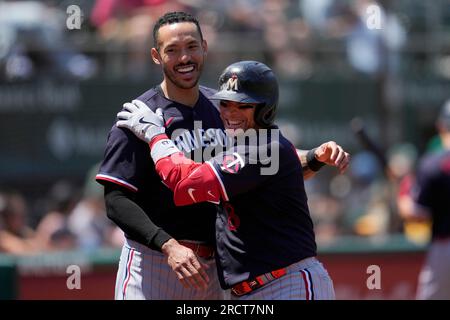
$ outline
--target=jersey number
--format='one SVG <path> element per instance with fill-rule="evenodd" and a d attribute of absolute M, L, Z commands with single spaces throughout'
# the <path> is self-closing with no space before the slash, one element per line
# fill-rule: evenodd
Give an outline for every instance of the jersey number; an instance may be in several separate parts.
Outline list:
<path fill-rule="evenodd" d="M 228 229 L 231 231 L 236 231 L 240 224 L 240 220 L 239 216 L 235 213 L 234 208 L 229 202 L 225 202 L 227 203 L 224 203 L 224 207 L 226 210 L 228 214 Z"/>

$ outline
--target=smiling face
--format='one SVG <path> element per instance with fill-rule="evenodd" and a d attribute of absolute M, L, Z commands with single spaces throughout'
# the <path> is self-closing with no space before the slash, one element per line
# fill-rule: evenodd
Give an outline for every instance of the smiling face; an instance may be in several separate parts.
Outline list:
<path fill-rule="evenodd" d="M 202 40 L 197 28 L 195 24 L 190 22 L 182 22 L 164 25 L 158 30 L 158 48 L 152 48 L 152 57 L 155 63 L 162 66 L 164 73 L 164 80 L 168 86 L 174 86 L 183 89 L 189 89 L 193 88 L 198 84 L 207 50 L 207 46 L 206 41 Z"/>
<path fill-rule="evenodd" d="M 246 130 L 252 128 L 258 129 L 254 119 L 254 115 L 256 107 L 256 104 L 243 103 L 224 100 L 220 100 L 220 115 L 223 122 L 226 130 L 235 130 L 239 129 Z"/>

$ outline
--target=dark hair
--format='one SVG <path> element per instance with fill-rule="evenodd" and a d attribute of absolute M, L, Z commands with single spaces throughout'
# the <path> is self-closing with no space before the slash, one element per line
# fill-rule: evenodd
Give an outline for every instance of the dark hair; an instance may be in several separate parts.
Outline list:
<path fill-rule="evenodd" d="M 165 25 L 177 23 L 182 22 L 190 22 L 195 24 L 200 35 L 201 40 L 203 40 L 203 37 L 199 23 L 199 22 L 195 17 L 188 13 L 184 12 L 168 12 L 158 19 L 158 20 L 154 26 L 153 31 L 153 37 L 154 47 L 158 49 L 157 34 L 160 28 Z"/>

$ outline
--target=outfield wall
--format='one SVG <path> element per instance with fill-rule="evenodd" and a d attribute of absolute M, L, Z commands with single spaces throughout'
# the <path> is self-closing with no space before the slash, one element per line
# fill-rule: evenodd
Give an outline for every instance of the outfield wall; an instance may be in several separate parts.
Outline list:
<path fill-rule="evenodd" d="M 407 241 L 402 235 L 387 238 L 371 239 L 365 239 L 350 237 L 341 238 L 337 241 L 331 244 L 319 246 L 319 258 L 328 270 L 334 282 L 337 299 L 414 299 L 418 274 L 424 260 L 426 247 Z M 89 253 L 78 251 L 46 254 L 30 257 L 15 257 L 7 255 L 0 255 L 0 299 L 113 299 L 115 279 L 120 250 L 114 249 L 103 249 Z M 76 288 L 77 284 L 73 277 L 78 269 L 80 273 L 79 289 Z"/>

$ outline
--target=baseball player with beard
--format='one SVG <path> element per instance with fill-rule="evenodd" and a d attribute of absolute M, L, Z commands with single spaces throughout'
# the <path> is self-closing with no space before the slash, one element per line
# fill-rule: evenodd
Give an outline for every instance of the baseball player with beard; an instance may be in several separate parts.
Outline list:
<path fill-rule="evenodd" d="M 232 144 L 224 151 L 202 164 L 186 158 L 174 142 L 167 136 L 165 124 L 170 116 L 164 107 L 153 112 L 154 106 L 147 107 L 142 101 L 134 101 L 124 105 L 124 110 L 118 113 L 117 126 L 130 129 L 137 137 L 149 144 L 156 171 L 165 185 L 173 191 L 174 204 L 181 208 L 205 202 L 218 204 L 215 218 L 216 234 L 216 258 L 220 283 L 223 289 L 231 289 L 232 297 L 238 299 L 334 299 L 333 284 L 323 265 L 316 259 L 316 245 L 312 222 L 309 213 L 304 185 L 302 165 L 296 150 L 273 123 L 278 105 L 278 83 L 271 69 L 261 63 L 253 61 L 243 61 L 228 66 L 219 79 L 220 90 L 210 98 L 220 100 L 220 114 L 226 128 L 233 133 Z M 306 157 L 309 170 L 316 171 L 326 162 L 345 170 L 349 162 L 349 154 L 329 143 L 325 143 L 320 147 L 307 153 Z M 198 219 L 198 212 L 183 212 L 191 219 Z M 244 135 L 247 139 L 240 139 Z"/>
<path fill-rule="evenodd" d="M 116 281 L 115 299 L 224 299 L 224 292 L 219 285 L 214 259 L 214 207 L 206 202 L 177 208 L 173 201 L 173 193 L 161 183 L 160 178 L 154 170 L 148 170 L 148 164 L 151 160 L 147 146 L 130 132 L 113 126 L 109 134 L 103 161 L 95 179 L 105 187 L 105 200 L 108 216 L 124 231 L 126 238 L 121 254 Z M 137 98 L 152 108 L 163 107 L 166 117 L 167 135 L 175 140 L 185 152 L 192 154 L 210 144 L 224 144 L 223 126 L 217 108 L 209 98 L 215 91 L 198 84 L 207 51 L 207 44 L 203 37 L 197 19 L 184 12 L 171 12 L 161 17 L 153 27 L 154 45 L 151 51 L 152 60 L 163 69 L 163 81 Z M 201 121 L 203 132 L 195 128 L 194 121 Z"/>

